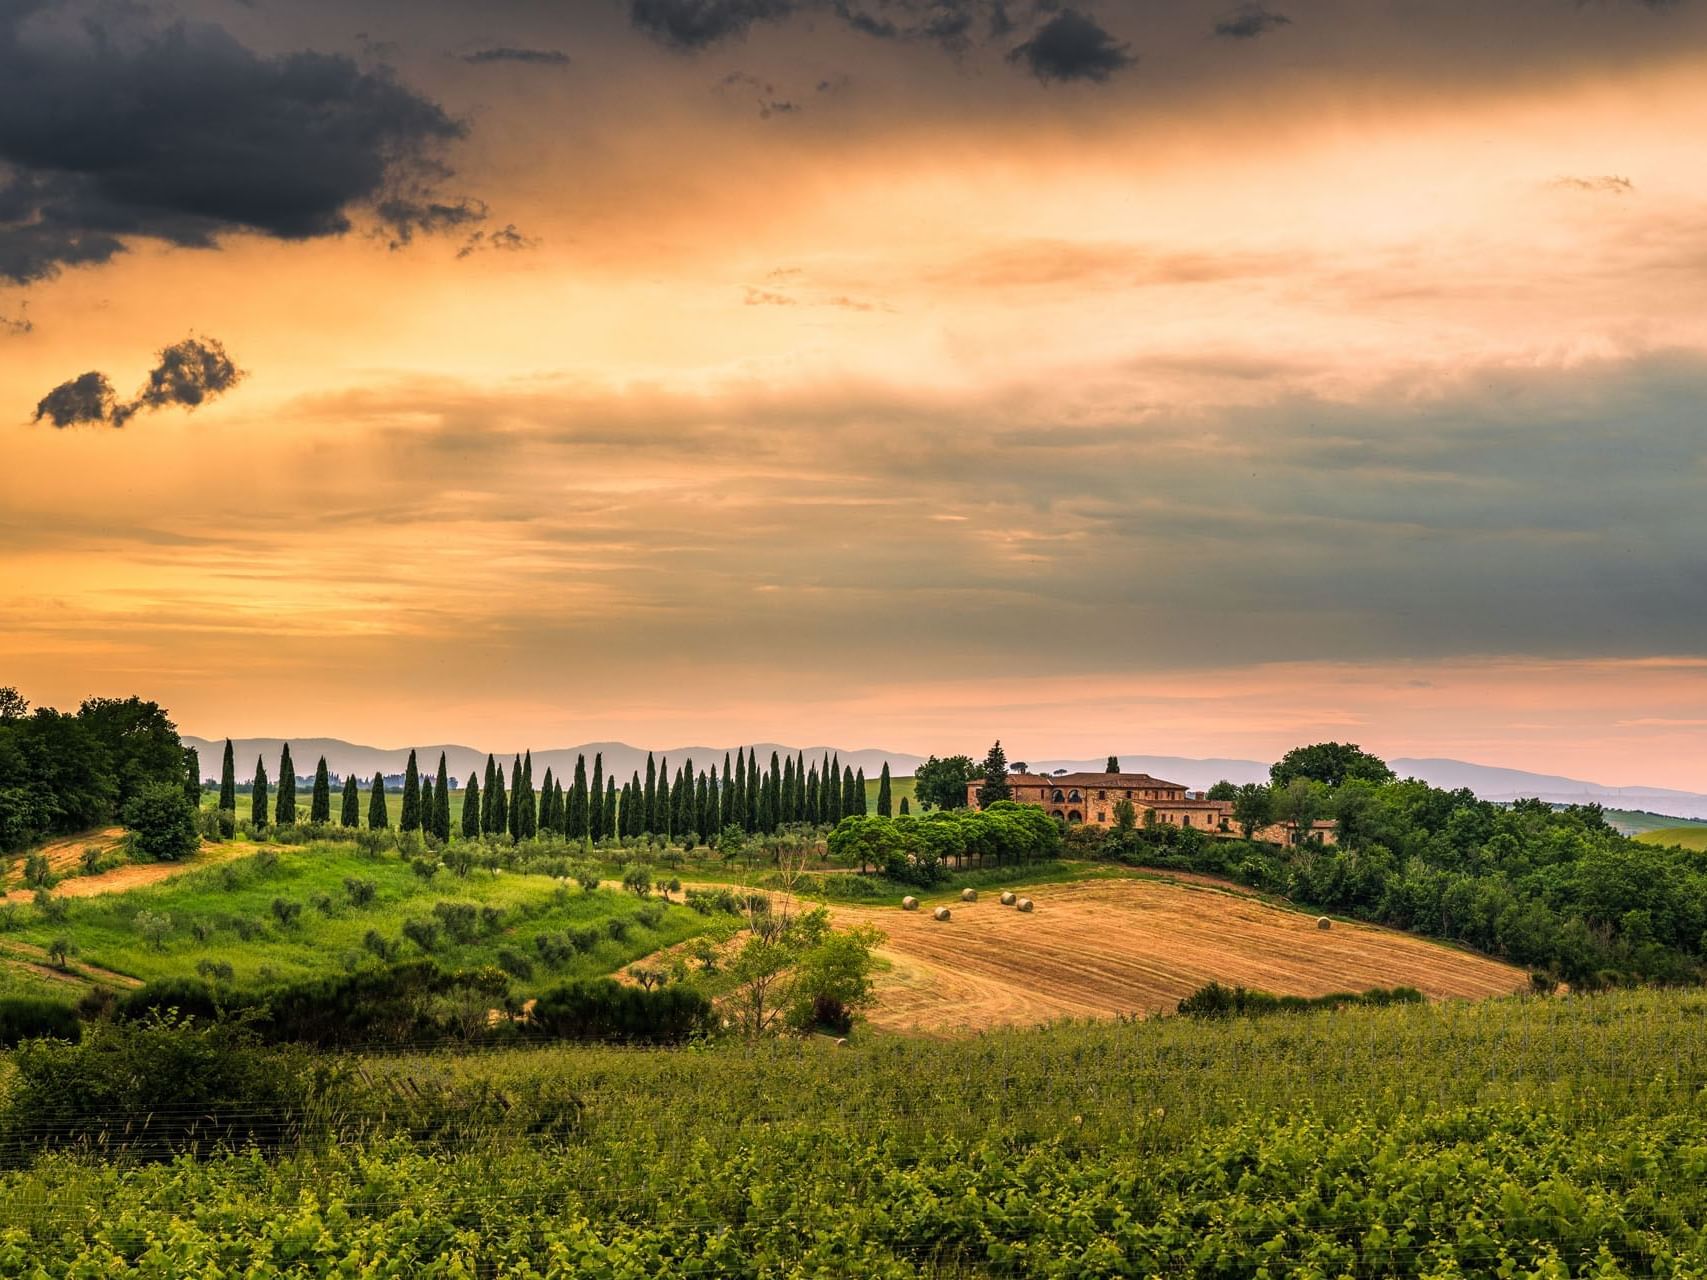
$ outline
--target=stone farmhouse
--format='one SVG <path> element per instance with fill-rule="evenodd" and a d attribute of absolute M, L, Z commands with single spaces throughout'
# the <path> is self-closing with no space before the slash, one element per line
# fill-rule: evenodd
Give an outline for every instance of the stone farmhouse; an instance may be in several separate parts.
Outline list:
<path fill-rule="evenodd" d="M 1215 837 L 1236 837 L 1242 834 L 1234 817 L 1232 801 L 1208 799 L 1205 793 L 1143 773 L 1084 773 L 1048 775 L 1009 773 L 1008 784 L 1013 802 L 1037 805 L 1069 825 L 1088 824 L 1106 828 L 1115 827 L 1115 806 L 1124 799 L 1132 803 L 1138 825 L 1160 824 L 1195 828 Z M 1294 823 L 1276 823 L 1253 832 L 1253 838 L 1276 844 L 1299 844 L 1301 839 Z M 1328 844 L 1337 843 L 1332 820 L 1317 822 L 1305 838 Z M 967 805 L 978 808 L 978 791 L 984 779 L 976 779 L 968 783 Z"/>

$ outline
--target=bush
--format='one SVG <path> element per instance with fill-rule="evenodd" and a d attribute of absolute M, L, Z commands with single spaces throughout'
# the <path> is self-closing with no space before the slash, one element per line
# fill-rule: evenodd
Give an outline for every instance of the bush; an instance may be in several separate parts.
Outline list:
<path fill-rule="evenodd" d="M 511 976 L 524 981 L 532 979 L 533 973 L 533 965 L 526 955 L 511 948 L 505 947 L 498 950 L 496 958 L 498 966 Z"/>
<path fill-rule="evenodd" d="M 66 899 L 54 895 L 45 888 L 37 888 L 32 898 L 32 904 L 41 915 L 44 921 L 57 923 L 65 920 L 69 912 L 69 904 Z"/>
<path fill-rule="evenodd" d="M 441 901 L 434 904 L 433 913 L 448 937 L 455 942 L 464 944 L 475 939 L 478 929 L 478 908 L 473 904 Z"/>
<path fill-rule="evenodd" d="M 232 965 L 227 962 L 204 958 L 198 961 L 196 971 L 199 977 L 209 981 L 231 982 L 234 977 L 234 970 Z"/>
<path fill-rule="evenodd" d="M 644 897 L 650 892 L 652 885 L 651 874 L 647 868 L 637 863 L 628 865 L 624 870 L 621 883 L 623 887 L 638 896 Z"/>
<path fill-rule="evenodd" d="M 423 951 L 429 953 L 437 949 L 439 938 L 439 926 L 436 922 L 420 919 L 411 919 L 406 921 L 402 927 L 402 934 Z"/>
<path fill-rule="evenodd" d="M 690 987 L 673 985 L 650 991 L 604 979 L 556 987 L 540 996 L 528 1016 L 527 1029 L 535 1035 L 573 1040 L 655 1044 L 676 1043 L 710 1032 L 715 1027 L 710 1000 Z"/>
<path fill-rule="evenodd" d="M 396 954 L 396 945 L 388 940 L 376 930 L 370 928 L 364 936 L 363 945 L 365 949 L 383 961 L 391 959 Z"/>
<path fill-rule="evenodd" d="M 131 833 L 131 847 L 146 857 L 159 861 L 173 861 L 192 855 L 199 846 L 196 811 L 185 796 L 181 783 L 160 781 L 146 784 L 125 809 L 124 820 Z"/>
<path fill-rule="evenodd" d="M 173 927 L 173 921 L 169 914 L 144 910 L 137 913 L 134 922 L 137 930 L 154 950 L 164 950 L 165 942 Z"/>
<path fill-rule="evenodd" d="M 32 888 L 49 888 L 53 883 L 53 876 L 48 860 L 44 854 L 38 852 L 27 855 L 23 872 L 23 881 L 26 886 Z"/>
<path fill-rule="evenodd" d="M 74 1009 L 70 1006 L 50 999 L 35 997 L 8 997 L 0 1000 L 0 1047 L 11 1049 L 26 1040 L 48 1036 L 75 1042 L 81 1036 L 81 1024 Z"/>
<path fill-rule="evenodd" d="M 243 941 L 253 941 L 264 933 L 264 927 L 257 921 L 245 916 L 233 916 L 227 922 L 229 926 L 238 936 Z"/>
<path fill-rule="evenodd" d="M 270 908 L 272 914 L 281 926 L 288 928 L 294 925 L 302 912 L 302 903 L 280 897 L 276 897 L 272 902 Z"/>
<path fill-rule="evenodd" d="M 1358 1005 L 1379 1006 L 1424 1002 L 1421 992 L 1409 987 L 1372 988 L 1360 993 L 1342 992 L 1315 997 L 1281 996 L 1237 986 L 1229 988 L 1213 981 L 1179 1002 L 1177 1009 L 1181 1015 L 1202 1018 L 1221 1018 L 1339 1008 Z"/>
<path fill-rule="evenodd" d="M 315 910 L 324 915 L 331 916 L 335 913 L 335 903 L 331 896 L 323 892 L 316 892 L 310 896 L 309 903 Z"/>
<path fill-rule="evenodd" d="M 352 905 L 358 908 L 366 906 L 373 902 L 377 893 L 377 887 L 374 881 L 353 877 L 348 877 L 342 882 L 347 896 Z"/>

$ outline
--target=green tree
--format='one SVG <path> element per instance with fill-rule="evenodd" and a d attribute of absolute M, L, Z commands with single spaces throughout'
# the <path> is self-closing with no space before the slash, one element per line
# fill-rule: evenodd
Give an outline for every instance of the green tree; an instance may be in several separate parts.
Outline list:
<path fill-rule="evenodd" d="M 465 839 L 478 839 L 482 831 L 482 798 L 478 779 L 470 775 L 464 795 L 461 823 L 461 833 Z"/>
<path fill-rule="evenodd" d="M 494 825 L 484 828 L 484 832 L 487 836 L 502 835 L 509 831 L 510 809 L 505 787 L 504 772 L 501 765 L 494 768 L 491 787 L 487 798 L 490 803 Z"/>
<path fill-rule="evenodd" d="M 1271 783 L 1277 787 L 1285 787 L 1298 777 L 1336 788 L 1353 779 L 1382 785 L 1396 780 L 1394 773 L 1384 761 L 1351 743 L 1325 742 L 1293 749 L 1272 766 L 1270 772 Z"/>
<path fill-rule="evenodd" d="M 862 767 L 856 771 L 855 780 L 855 813 L 860 816 L 864 816 L 868 813 L 867 790 L 865 775 Z"/>
<path fill-rule="evenodd" d="M 406 764 L 401 806 L 400 830 L 405 833 L 421 830 L 422 824 L 420 780 L 416 752 L 411 748 Z"/>
<path fill-rule="evenodd" d="M 888 762 L 884 761 L 880 774 L 876 804 L 876 812 L 878 816 L 886 818 L 892 816 L 891 776 Z"/>
<path fill-rule="evenodd" d="M 228 738 L 225 743 L 223 755 L 219 800 L 218 807 L 222 810 L 236 811 L 236 789 L 234 759 L 234 750 L 232 741 Z"/>
<path fill-rule="evenodd" d="M 939 759 L 933 755 L 915 769 L 915 795 L 923 808 L 945 810 L 964 808 L 968 802 L 968 787 L 976 773 L 976 765 L 970 756 L 958 755 Z"/>
<path fill-rule="evenodd" d="M 606 790 L 602 762 L 602 753 L 596 753 L 591 784 L 589 790 L 589 809 L 588 816 L 589 838 L 595 842 L 610 833 L 606 823 Z"/>
<path fill-rule="evenodd" d="M 996 801 L 1011 799 L 1011 789 L 1007 780 L 1008 770 L 1006 756 L 998 739 L 989 750 L 981 768 L 983 780 L 977 791 L 979 808 L 987 808 Z"/>
<path fill-rule="evenodd" d="M 1259 783 L 1252 783 L 1239 786 L 1233 800 L 1233 818 L 1240 826 L 1244 838 L 1250 840 L 1255 832 L 1271 824 L 1274 820 L 1274 798 L 1270 788 Z"/>
<path fill-rule="evenodd" d="M 432 834 L 432 817 L 434 808 L 433 789 L 433 782 L 431 774 L 421 776 L 420 782 L 419 812 L 421 816 L 420 829 L 424 834 Z"/>
<path fill-rule="evenodd" d="M 135 697 L 120 699 L 94 698 L 82 702 L 76 717 L 106 752 L 108 773 L 116 784 L 116 812 L 122 814 L 131 800 L 150 782 L 170 782 L 181 787 L 183 775 L 183 752 L 176 727 L 157 703 Z"/>
<path fill-rule="evenodd" d="M 282 748 L 275 806 L 275 822 L 282 826 L 294 825 L 296 817 L 296 805 L 295 801 L 296 783 L 295 771 L 288 743 L 284 743 Z"/>
<path fill-rule="evenodd" d="M 490 753 L 487 758 L 483 779 L 481 827 L 484 834 L 498 834 L 507 828 L 507 811 L 496 807 L 498 772 L 494 758 Z"/>
<path fill-rule="evenodd" d="M 1237 798 L 1239 787 L 1227 779 L 1223 779 L 1218 781 L 1209 788 L 1205 794 L 1207 799 L 1218 801 L 1231 801 Z"/>
<path fill-rule="evenodd" d="M 644 787 L 639 801 L 642 813 L 639 829 L 632 834 L 643 834 L 654 830 L 653 824 L 656 811 L 657 787 L 657 770 L 653 755 L 648 751 L 646 763 Z"/>
<path fill-rule="evenodd" d="M 1105 772 L 1111 774 L 1117 774 L 1121 772 L 1119 761 L 1117 756 L 1111 755 L 1106 760 Z"/>
<path fill-rule="evenodd" d="M 181 785 L 169 782 L 147 783 L 127 807 L 123 818 L 131 833 L 131 845 L 137 851 L 158 861 L 174 861 L 193 854 L 199 846 L 194 809 L 184 795 Z"/>
<path fill-rule="evenodd" d="M 1114 828 L 1121 833 L 1130 833 L 1136 828 L 1136 810 L 1132 800 L 1122 798 L 1116 802 L 1113 808 Z"/>
<path fill-rule="evenodd" d="M 908 797 L 902 796 L 899 802 L 898 813 L 901 817 L 910 815 L 910 805 Z"/>
<path fill-rule="evenodd" d="M 445 753 L 441 752 L 434 791 L 433 828 L 434 834 L 442 841 L 448 841 L 451 833 L 451 821 L 447 765 Z"/>
<path fill-rule="evenodd" d="M 522 801 L 522 767 L 520 755 L 514 757 L 510 777 L 507 828 L 512 838 L 519 841 L 524 838 L 521 813 Z"/>
<path fill-rule="evenodd" d="M 359 789 L 357 781 L 353 772 L 347 776 L 343 790 L 340 825 L 347 829 L 354 829 L 360 826 Z"/>
<path fill-rule="evenodd" d="M 1325 788 L 1323 784 L 1303 776 L 1295 776 L 1284 786 L 1274 791 L 1276 812 L 1281 821 L 1295 825 L 1295 840 L 1301 843 L 1308 839 L 1314 823 L 1323 810 L 1325 799 Z"/>
<path fill-rule="evenodd" d="M 616 829 L 617 815 L 617 801 L 616 786 L 613 778 L 608 778 L 605 783 L 606 787 L 603 808 L 603 829 L 608 834 L 614 834 Z"/>
<path fill-rule="evenodd" d="M 584 754 L 578 754 L 576 766 L 568 799 L 566 822 L 566 834 L 570 840 L 579 842 L 589 836 L 589 818 L 588 801 L 589 787 Z"/>
<path fill-rule="evenodd" d="M 184 751 L 183 770 L 183 786 L 185 798 L 193 808 L 200 808 L 202 781 L 200 774 L 199 754 L 195 748 L 185 747 Z"/>
<path fill-rule="evenodd" d="M 258 757 L 252 788 L 251 819 L 256 829 L 265 828 L 269 822 L 268 789 L 268 779 L 263 760 Z"/>
<path fill-rule="evenodd" d="M 311 796 L 311 822 L 317 824 L 328 824 L 330 820 L 330 784 L 327 764 L 323 754 L 318 761 Z"/>
<path fill-rule="evenodd" d="M 372 780 L 368 814 L 368 826 L 370 830 L 388 830 L 390 826 L 387 801 L 382 773 L 376 772 Z"/>

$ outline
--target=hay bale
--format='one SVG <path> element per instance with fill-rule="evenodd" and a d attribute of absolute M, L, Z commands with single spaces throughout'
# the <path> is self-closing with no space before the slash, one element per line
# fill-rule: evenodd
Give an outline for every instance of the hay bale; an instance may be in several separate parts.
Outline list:
<path fill-rule="evenodd" d="M 1012 891 L 1004 891 L 1000 896 L 1000 901 L 1003 906 L 1013 906 L 1017 901 L 1017 895 Z"/>
<path fill-rule="evenodd" d="M 961 896 L 962 901 L 967 902 L 973 902 L 977 901 L 978 893 L 976 889 L 968 887 L 963 890 Z"/>
<path fill-rule="evenodd" d="M 1330 918 L 1324 916 L 1317 918 L 1316 925 L 1319 930 L 1329 930 L 1332 926 L 1332 922 Z"/>
<path fill-rule="evenodd" d="M 1027 898 L 1019 898 L 1016 905 L 1019 911 L 1028 913 L 1033 911 L 1033 903 L 1031 899 Z"/>
<path fill-rule="evenodd" d="M 908 911 L 912 911 L 918 908 L 918 900 L 909 894 L 902 899 L 902 908 Z"/>
<path fill-rule="evenodd" d="M 951 913 L 949 908 L 945 906 L 939 906 L 933 910 L 933 918 L 940 922 L 945 922 L 951 920 Z"/>

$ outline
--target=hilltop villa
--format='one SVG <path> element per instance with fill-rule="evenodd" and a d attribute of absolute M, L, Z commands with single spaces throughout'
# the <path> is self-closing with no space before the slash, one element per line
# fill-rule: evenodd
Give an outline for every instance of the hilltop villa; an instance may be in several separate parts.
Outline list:
<path fill-rule="evenodd" d="M 1138 826 L 1154 823 L 1196 828 L 1214 837 L 1233 837 L 1241 834 L 1229 800 L 1211 800 L 1202 792 L 1191 792 L 1184 785 L 1157 779 L 1145 773 L 1067 773 L 1052 776 L 1013 772 L 1007 777 L 1012 801 L 1042 806 L 1050 815 L 1072 825 L 1083 823 L 1111 829 L 1115 824 L 1115 806 L 1124 799 L 1133 803 Z M 1278 844 L 1300 843 L 1295 823 L 1273 823 L 1253 833 L 1255 839 Z M 1331 819 L 1316 822 L 1306 838 L 1336 844 L 1336 833 Z M 984 779 L 975 779 L 968 783 L 968 806 L 978 807 L 977 793 Z"/>

